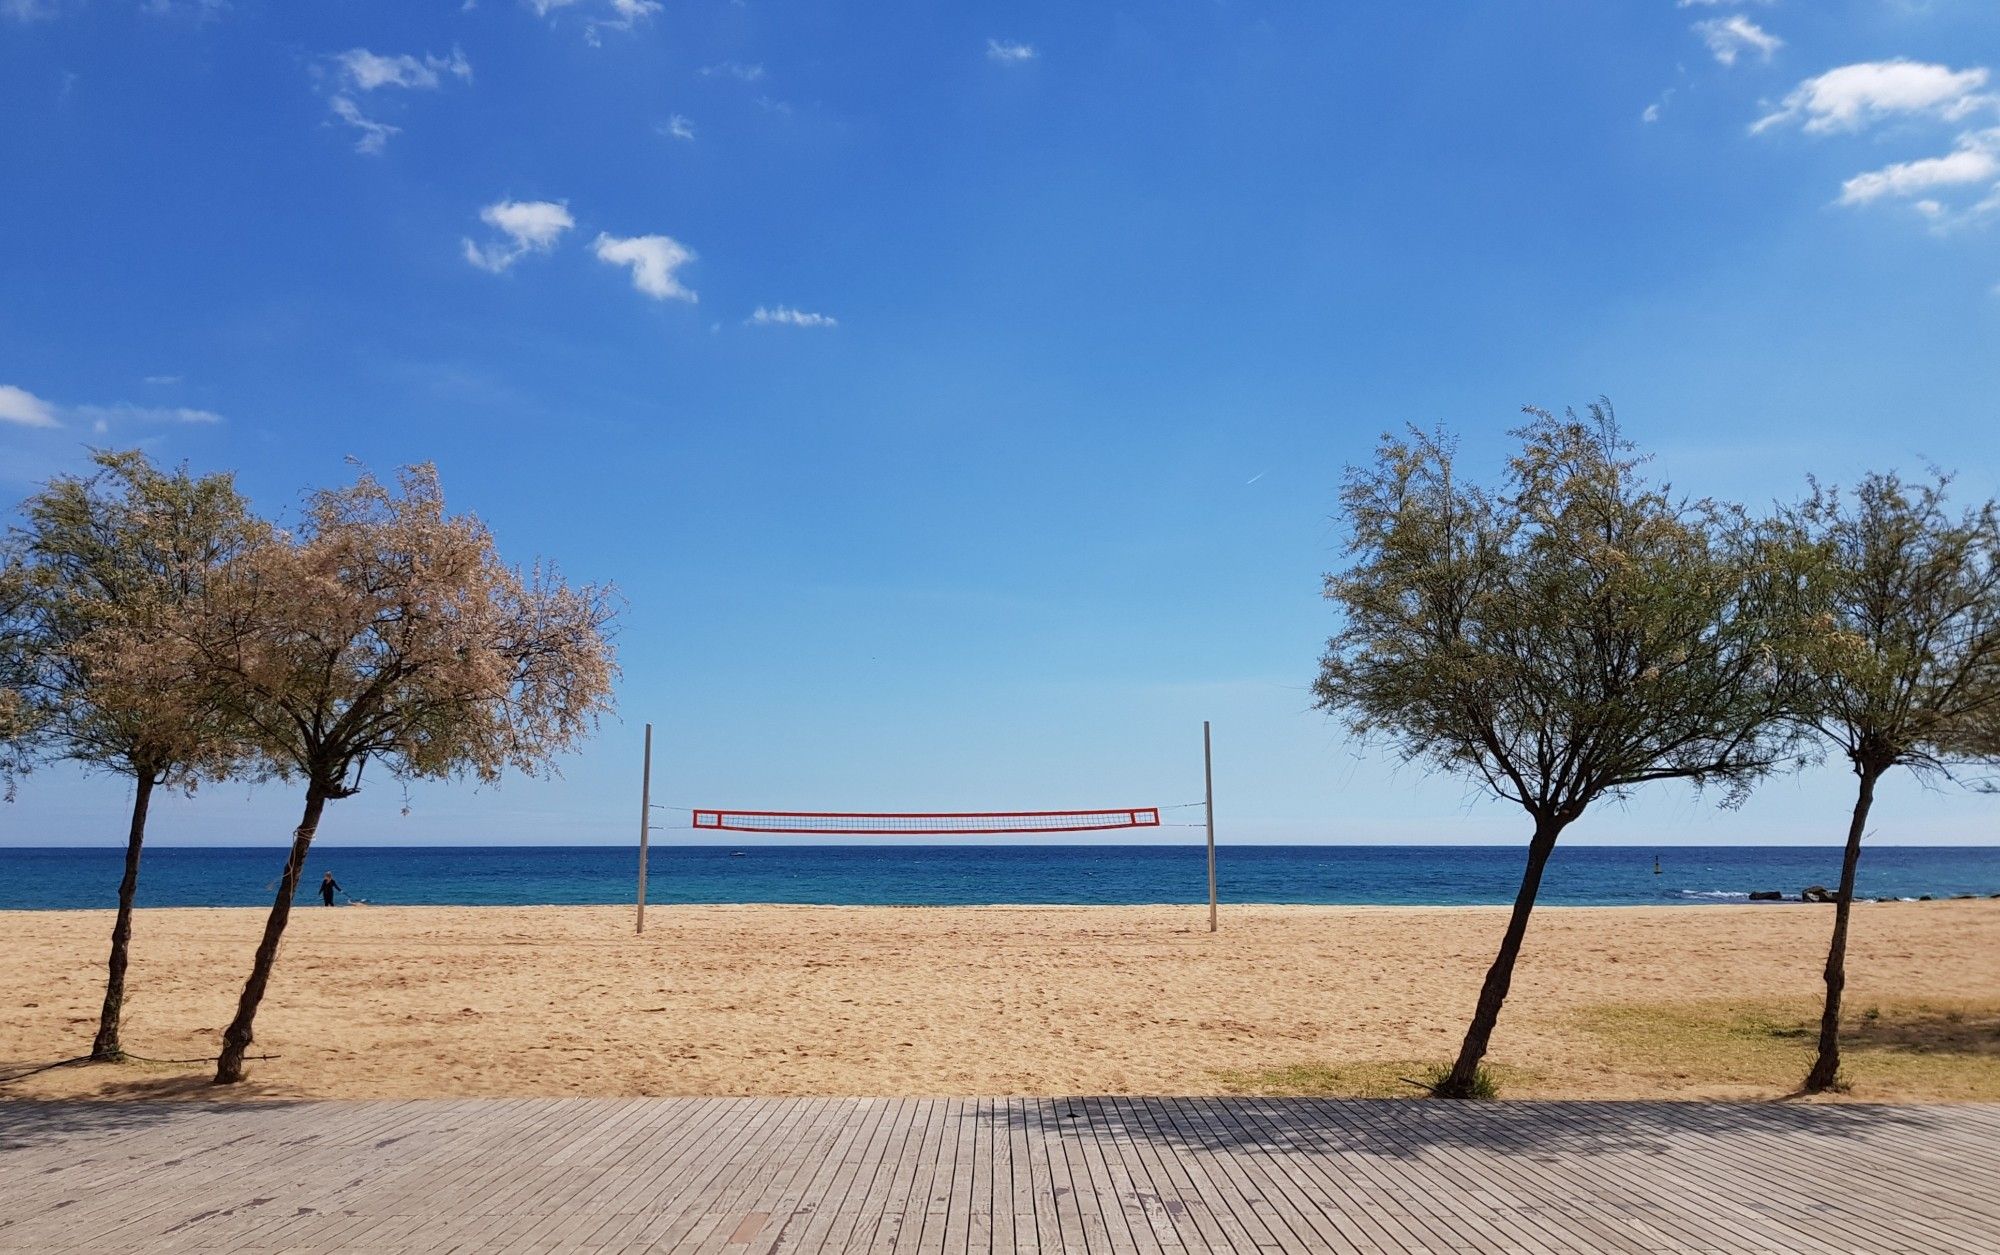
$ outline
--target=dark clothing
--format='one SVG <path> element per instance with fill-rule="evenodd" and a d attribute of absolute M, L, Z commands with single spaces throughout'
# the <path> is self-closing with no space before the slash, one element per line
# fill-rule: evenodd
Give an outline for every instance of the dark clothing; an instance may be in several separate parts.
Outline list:
<path fill-rule="evenodd" d="M 334 898 L 335 892 L 340 890 L 338 883 L 330 878 L 323 879 L 320 889 L 324 904 L 328 906 L 334 905 Z"/>

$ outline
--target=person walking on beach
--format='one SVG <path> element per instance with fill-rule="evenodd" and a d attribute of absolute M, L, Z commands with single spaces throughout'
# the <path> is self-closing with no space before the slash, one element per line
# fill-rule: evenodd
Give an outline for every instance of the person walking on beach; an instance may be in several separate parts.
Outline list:
<path fill-rule="evenodd" d="M 320 887 L 320 891 L 324 905 L 329 906 L 335 905 L 335 893 L 342 890 L 330 871 L 324 874 Z"/>

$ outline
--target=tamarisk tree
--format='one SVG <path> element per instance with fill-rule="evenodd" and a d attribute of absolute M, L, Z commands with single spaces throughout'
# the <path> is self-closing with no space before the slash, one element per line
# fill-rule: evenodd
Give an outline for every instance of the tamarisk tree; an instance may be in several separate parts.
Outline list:
<path fill-rule="evenodd" d="M 24 522 L 12 538 L 19 564 L 8 577 L 13 589 L 9 629 L 19 715 L 39 752 L 133 779 L 134 795 L 101 1011 L 91 1057 L 102 1062 L 122 1059 L 121 1025 L 135 897 L 150 802 L 161 785 L 192 791 L 200 782 L 226 779 L 241 766 L 245 753 L 239 731 L 203 674 L 200 655 L 191 647 L 212 581 L 266 534 L 226 474 L 194 476 L 184 467 L 164 472 L 135 450 L 94 453 L 94 474 L 55 477 L 21 506 Z"/>
<path fill-rule="evenodd" d="M 1458 478 L 1451 439 L 1417 432 L 1382 438 L 1373 467 L 1350 469 L 1341 495 L 1354 565 L 1326 578 L 1325 595 L 1344 610 L 1344 625 L 1328 644 L 1315 686 L 1318 707 L 1341 715 L 1356 737 L 1387 742 L 1405 761 L 1470 777 L 1481 789 L 1525 808 L 1533 823 L 1520 890 L 1455 1063 L 1433 1088 L 1440 1097 L 1470 1097 L 1482 1089 L 1481 1063 L 1505 999 L 1546 865 L 1560 835 L 1596 801 L 1651 782 L 1678 779 L 1719 786 L 1729 802 L 1788 754 L 1783 712 L 1788 675 L 1772 575 L 1739 512 L 1708 501 L 1682 502 L 1648 481 L 1606 402 L 1583 417 L 1530 410 L 1501 491 L 1483 489 Z"/>
<path fill-rule="evenodd" d="M 1843 754 L 1857 778 L 1857 794 L 1847 832 L 1824 979 L 1826 992 L 1815 1060 L 1802 1087 L 1810 1093 L 1836 1085 L 1840 1060 L 1838 1034 L 1849 920 L 1861 847 L 1879 779 L 1898 765 L 1926 778 L 1949 778 L 1957 767 L 2000 760 L 2000 511 L 1991 500 L 1954 518 L 1946 506 L 1947 478 L 1910 486 L 1893 474 L 1870 474 L 1847 496 L 1815 484 L 1810 497 L 1782 513 L 1780 525 L 1805 552 L 1831 632 L 1815 652 L 1814 683 L 1803 709 L 1807 724 Z"/>
<path fill-rule="evenodd" d="M 501 564 L 488 529 L 473 516 L 448 516 L 433 466 L 406 468 L 394 490 L 365 474 L 351 487 L 317 493 L 308 503 L 299 533 L 259 548 L 220 594 L 216 628 L 203 642 L 205 657 L 230 692 L 271 774 L 304 782 L 304 807 L 255 958 L 219 1055 L 216 1083 L 238 1082 L 305 861 L 327 802 L 354 795 L 370 758 L 403 780 L 471 777 L 491 783 L 509 769 L 532 775 L 551 769 L 554 756 L 578 743 L 608 707 L 614 668 L 606 631 L 611 615 L 608 589 L 567 586 L 547 567 L 522 571 Z"/>
<path fill-rule="evenodd" d="M 28 770 L 36 721 L 29 700 L 29 661 L 27 621 L 24 616 L 29 584 L 26 567 L 19 558 L 18 545 L 12 537 L 0 537 L 0 798 L 13 801 L 18 778 Z"/>

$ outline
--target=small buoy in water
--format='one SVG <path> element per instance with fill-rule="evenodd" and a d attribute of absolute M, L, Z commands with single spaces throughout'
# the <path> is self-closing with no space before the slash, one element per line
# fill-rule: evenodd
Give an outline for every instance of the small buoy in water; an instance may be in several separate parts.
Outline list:
<path fill-rule="evenodd" d="M 1662 874 L 1662 869 L 1660 859 L 1657 855 L 1654 862 L 1653 874 L 1657 875 Z"/>

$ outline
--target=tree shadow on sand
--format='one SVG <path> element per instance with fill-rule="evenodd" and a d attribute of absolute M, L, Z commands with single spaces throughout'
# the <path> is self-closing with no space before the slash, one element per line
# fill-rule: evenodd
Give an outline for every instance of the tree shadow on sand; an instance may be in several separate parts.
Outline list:
<path fill-rule="evenodd" d="M 226 1112 L 243 1100 L 255 1100 L 275 1106 L 291 1105 L 281 1100 L 296 1098 L 278 1088 L 249 1081 L 220 1094 L 212 1083 L 213 1063 L 159 1063 L 144 1061 L 125 1063 L 94 1063 L 86 1059 L 0 1063 L 0 1152 L 97 1135 L 121 1135 L 180 1119 L 199 1119 L 205 1114 Z M 20 1083 L 58 1073 L 81 1076 L 88 1092 L 53 1097 L 21 1092 Z"/>

